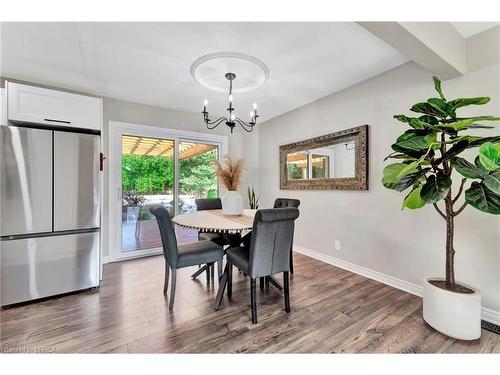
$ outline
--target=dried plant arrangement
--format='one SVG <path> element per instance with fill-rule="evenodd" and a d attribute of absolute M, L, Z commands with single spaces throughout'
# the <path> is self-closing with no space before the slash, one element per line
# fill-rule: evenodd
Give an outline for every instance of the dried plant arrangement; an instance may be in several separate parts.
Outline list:
<path fill-rule="evenodd" d="M 215 168 L 215 173 L 219 181 L 226 187 L 228 191 L 236 191 L 241 181 L 242 176 L 245 168 L 245 163 L 244 159 L 237 159 L 233 158 L 229 155 L 225 155 L 222 159 L 222 163 L 218 160 L 213 161 Z"/>

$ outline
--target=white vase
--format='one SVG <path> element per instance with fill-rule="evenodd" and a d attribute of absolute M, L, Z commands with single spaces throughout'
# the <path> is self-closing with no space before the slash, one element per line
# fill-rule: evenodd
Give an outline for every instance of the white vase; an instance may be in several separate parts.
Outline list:
<path fill-rule="evenodd" d="M 225 195 L 221 197 L 222 205 L 222 210 L 223 214 L 234 216 L 243 214 L 244 201 L 243 197 L 239 192 L 235 191 L 227 191 Z"/>
<path fill-rule="evenodd" d="M 431 327 L 444 334 L 453 338 L 464 340 L 474 340 L 480 338 L 481 332 L 481 294 L 478 289 L 462 283 L 458 283 L 474 291 L 474 293 L 466 294 L 445 290 L 433 285 L 428 281 L 442 281 L 442 278 L 425 278 L 423 282 L 423 318 Z"/>

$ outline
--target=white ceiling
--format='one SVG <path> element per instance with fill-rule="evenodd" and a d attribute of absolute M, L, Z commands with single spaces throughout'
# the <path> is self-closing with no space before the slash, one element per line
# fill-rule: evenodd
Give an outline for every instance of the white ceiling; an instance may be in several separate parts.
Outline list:
<path fill-rule="evenodd" d="M 1 36 L 1 76 L 8 77 L 168 108 L 200 112 L 204 98 L 208 98 L 211 110 L 221 113 L 226 107 L 227 95 L 203 87 L 193 79 L 189 71 L 191 64 L 202 55 L 219 51 L 234 51 L 249 54 L 263 61 L 268 67 L 270 72 L 268 80 L 256 90 L 235 95 L 234 104 L 242 119 L 249 112 L 254 101 L 258 103 L 262 121 L 269 119 L 392 68 L 407 61 L 406 57 L 353 22 L 315 23 L 72 23 L 2 23 Z"/>
<path fill-rule="evenodd" d="M 500 24 L 500 22 L 450 22 L 459 32 L 465 39 L 473 35 L 477 34 L 490 28 L 496 26 Z"/>

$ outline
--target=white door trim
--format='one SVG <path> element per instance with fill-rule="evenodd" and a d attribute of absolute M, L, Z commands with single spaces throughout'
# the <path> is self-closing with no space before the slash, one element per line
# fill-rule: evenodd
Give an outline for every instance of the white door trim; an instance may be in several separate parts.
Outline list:
<path fill-rule="evenodd" d="M 178 195 L 178 166 L 177 153 L 179 141 L 186 140 L 191 140 L 216 144 L 220 147 L 219 158 L 228 153 L 228 137 L 219 135 L 173 129 L 146 125 L 114 121 L 109 121 L 108 144 L 108 226 L 108 248 L 109 252 L 108 261 L 112 262 L 122 260 L 157 254 L 161 253 L 162 249 L 160 248 L 128 252 L 124 254 L 121 250 L 121 228 L 118 224 L 118 217 L 121 221 L 121 195 L 118 189 L 121 189 L 121 136 L 125 134 L 155 138 L 170 139 L 174 141 L 174 195 Z"/>

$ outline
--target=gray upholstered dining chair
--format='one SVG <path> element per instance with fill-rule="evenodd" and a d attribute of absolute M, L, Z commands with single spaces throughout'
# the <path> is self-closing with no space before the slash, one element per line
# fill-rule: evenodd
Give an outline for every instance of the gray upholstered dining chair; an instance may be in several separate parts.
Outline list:
<path fill-rule="evenodd" d="M 210 232 L 198 231 L 198 238 L 200 241 L 205 240 L 210 240 L 223 247 L 223 246 L 230 245 L 237 246 L 241 240 L 241 234 L 226 234 Z M 220 198 L 199 198 L 195 199 L 195 203 L 197 211 L 222 209 L 222 203 Z M 205 271 L 207 276 L 207 283 L 210 278 L 214 279 L 214 267 L 206 265 L 202 267 L 190 277 L 195 278 Z M 218 275 L 220 278 L 222 271 L 222 264 L 218 270 Z"/>
<path fill-rule="evenodd" d="M 222 203 L 220 198 L 199 198 L 195 199 L 195 203 L 197 211 L 222 209 Z M 211 232 L 207 232 L 199 230 L 198 233 L 198 241 L 208 240 L 212 241 L 221 246 L 224 246 L 224 237 L 219 233 Z M 214 279 L 214 272 L 213 265 L 204 265 L 197 270 L 191 277 L 195 279 L 202 273 L 206 271 L 207 283 L 210 279 Z M 218 267 L 218 271 L 219 277 L 222 270 L 222 264 Z"/>
<path fill-rule="evenodd" d="M 215 261 L 222 265 L 223 253 L 222 247 L 209 240 L 204 240 L 188 244 L 178 245 L 173 224 L 169 214 L 165 207 L 152 207 L 150 211 L 156 218 L 160 231 L 163 247 L 163 254 L 165 261 L 165 276 L 163 294 L 167 294 L 169 279 L 169 273 L 171 273 L 171 280 L 169 309 L 173 309 L 175 297 L 176 281 L 176 271 L 181 268 L 203 264 L 213 264 Z"/>
<path fill-rule="evenodd" d="M 294 232 L 294 223 L 299 215 L 298 208 L 282 208 L 258 210 L 255 215 L 250 243 L 248 246 L 243 245 L 227 249 L 227 261 L 225 270 L 227 281 L 227 294 L 230 299 L 232 292 L 232 270 L 233 264 L 251 279 L 251 303 L 252 323 L 256 325 L 257 321 L 256 279 L 269 276 L 283 272 L 284 288 L 285 312 L 290 313 L 289 286 L 289 274 L 290 258 L 289 254 Z"/>
<path fill-rule="evenodd" d="M 195 200 L 196 210 L 198 211 L 209 210 L 213 210 L 222 209 L 222 203 L 220 198 L 199 198 Z M 198 240 L 209 240 L 213 241 L 222 246 L 224 241 L 223 237 L 220 233 L 208 232 L 198 231 Z"/>
<path fill-rule="evenodd" d="M 273 208 L 280 208 L 291 207 L 298 208 L 300 205 L 300 200 L 296 199 L 286 198 L 277 198 L 274 203 Z M 290 249 L 290 271 L 293 275 L 294 272 L 293 253 L 293 240 Z"/>

